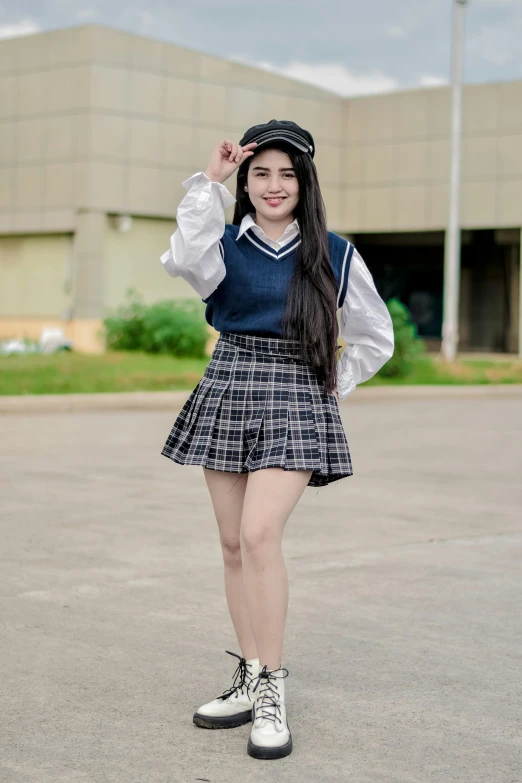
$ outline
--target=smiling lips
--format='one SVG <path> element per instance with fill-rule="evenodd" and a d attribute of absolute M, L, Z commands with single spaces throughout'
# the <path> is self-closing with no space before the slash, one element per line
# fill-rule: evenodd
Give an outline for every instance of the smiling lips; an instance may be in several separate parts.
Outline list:
<path fill-rule="evenodd" d="M 271 198 L 266 198 L 264 199 L 268 205 L 273 206 L 277 206 L 282 203 L 282 201 L 287 197 L 273 197 Z"/>

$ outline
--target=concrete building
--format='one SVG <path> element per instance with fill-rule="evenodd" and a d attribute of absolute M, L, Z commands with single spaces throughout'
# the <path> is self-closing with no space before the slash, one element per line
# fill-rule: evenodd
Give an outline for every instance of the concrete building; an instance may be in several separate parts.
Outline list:
<path fill-rule="evenodd" d="M 248 126 L 274 118 L 292 119 L 310 129 L 318 145 L 316 158 L 331 229 L 350 236 L 367 261 L 383 297 L 398 295 L 412 311 L 420 332 L 435 348 L 440 340 L 443 269 L 443 241 L 448 207 L 450 100 L 449 88 L 431 88 L 349 99 L 271 73 L 146 38 L 93 25 L 0 41 L 0 336 L 38 336 L 43 325 L 62 325 L 79 350 L 101 350 L 99 330 L 104 313 L 121 303 L 129 286 L 139 289 L 147 300 L 197 296 L 184 280 L 167 277 L 158 259 L 175 227 L 175 211 L 183 194 L 182 179 L 205 167 L 211 149 L 225 134 L 238 139 Z M 460 350 L 518 351 L 522 208 L 522 81 L 468 86 L 464 88 L 462 199 L 463 248 L 460 311 Z"/>

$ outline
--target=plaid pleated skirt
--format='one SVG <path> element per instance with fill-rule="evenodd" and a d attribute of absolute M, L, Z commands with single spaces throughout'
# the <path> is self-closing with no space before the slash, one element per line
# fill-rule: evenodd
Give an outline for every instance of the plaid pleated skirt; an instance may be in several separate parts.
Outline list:
<path fill-rule="evenodd" d="M 233 333 L 221 333 L 203 376 L 188 398 L 176 419 L 161 453 L 179 464 L 204 466 L 210 469 L 240 473 L 246 473 L 270 467 L 280 467 L 286 470 L 313 470 L 307 486 L 320 487 L 352 475 L 351 458 L 335 395 L 324 391 L 313 367 L 299 358 L 298 341 Z"/>

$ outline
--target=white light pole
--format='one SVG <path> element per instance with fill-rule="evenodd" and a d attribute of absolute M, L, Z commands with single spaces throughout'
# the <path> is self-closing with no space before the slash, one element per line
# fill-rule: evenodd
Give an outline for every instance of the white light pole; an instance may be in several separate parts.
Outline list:
<path fill-rule="evenodd" d="M 442 355 L 445 360 L 451 362 L 455 360 L 458 343 L 459 294 L 460 284 L 460 228 L 459 221 L 460 187 L 461 135 L 463 52 L 463 38 L 465 11 L 469 0 L 454 0 L 453 5 L 452 34 L 452 100 L 451 123 L 451 155 L 449 209 L 449 214 L 445 240 L 444 263 L 444 296 L 443 300 Z"/>

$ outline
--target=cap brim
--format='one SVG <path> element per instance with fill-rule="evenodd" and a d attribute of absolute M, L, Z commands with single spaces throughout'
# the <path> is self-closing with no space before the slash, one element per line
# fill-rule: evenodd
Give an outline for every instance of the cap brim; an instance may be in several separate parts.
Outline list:
<path fill-rule="evenodd" d="M 275 141 L 282 141 L 292 146 L 302 152 L 313 152 L 310 148 L 311 145 L 307 145 L 305 141 L 297 138 L 292 138 L 285 134 L 276 132 L 274 133 L 265 133 L 256 138 L 252 139 L 250 143 L 256 142 L 258 148 L 259 147 Z"/>

